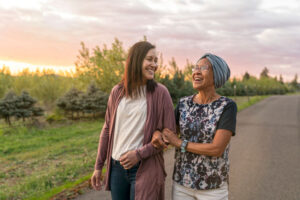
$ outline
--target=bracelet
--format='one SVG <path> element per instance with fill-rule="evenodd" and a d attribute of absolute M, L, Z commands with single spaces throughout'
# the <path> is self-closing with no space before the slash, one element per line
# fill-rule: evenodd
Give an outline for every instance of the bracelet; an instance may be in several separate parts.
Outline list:
<path fill-rule="evenodd" d="M 186 140 L 183 140 L 182 144 L 181 142 L 181 147 L 180 148 L 182 153 L 185 153 L 186 152 L 186 148 L 188 143 L 188 140 L 184 139 Z"/>

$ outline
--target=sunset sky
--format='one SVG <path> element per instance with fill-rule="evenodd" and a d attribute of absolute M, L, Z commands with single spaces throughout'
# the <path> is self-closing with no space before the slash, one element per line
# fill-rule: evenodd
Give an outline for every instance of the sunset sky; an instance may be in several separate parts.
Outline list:
<path fill-rule="evenodd" d="M 72 69 L 80 48 L 80 41 L 84 42 L 88 48 L 93 48 L 97 45 L 101 46 L 105 44 L 110 45 L 116 36 L 123 44 L 127 50 L 132 44 L 142 39 L 145 34 L 149 41 L 157 45 L 157 50 L 163 53 L 165 65 L 174 56 L 180 66 L 184 66 L 187 58 L 194 64 L 203 53 L 210 52 L 216 54 L 224 58 L 230 66 L 233 76 L 240 76 L 247 71 L 251 74 L 258 76 L 265 66 L 269 69 L 272 76 L 282 74 L 285 81 L 291 80 L 297 72 L 300 77 L 300 0 L 249 0 L 245 1 L 239 0 L 167 0 L 85 0 L 0 0 L 0 67 L 7 64 L 14 72 L 28 66 L 34 70 L 37 66 L 50 67 L 57 67 L 57 69 Z"/>

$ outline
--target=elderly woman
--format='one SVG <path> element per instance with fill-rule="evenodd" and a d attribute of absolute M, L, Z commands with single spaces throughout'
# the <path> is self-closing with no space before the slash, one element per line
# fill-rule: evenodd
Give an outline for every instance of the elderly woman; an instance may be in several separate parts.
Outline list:
<path fill-rule="evenodd" d="M 223 59 L 215 55 L 208 53 L 201 57 L 192 71 L 193 86 L 198 92 L 198 94 L 181 98 L 175 110 L 175 116 L 177 125 L 180 133 L 180 137 L 168 129 L 164 129 L 162 137 L 158 131 L 153 135 L 152 144 L 158 148 L 162 146 L 162 138 L 171 144 L 176 147 L 175 164 L 173 175 L 173 190 L 172 195 L 174 200 L 192 200 L 196 199 L 215 200 L 222 200 L 228 199 L 228 182 L 229 162 L 228 158 L 230 137 L 235 135 L 236 119 L 237 107 L 234 101 L 216 93 L 216 89 L 222 86 L 228 79 L 230 75 L 230 69 Z"/>

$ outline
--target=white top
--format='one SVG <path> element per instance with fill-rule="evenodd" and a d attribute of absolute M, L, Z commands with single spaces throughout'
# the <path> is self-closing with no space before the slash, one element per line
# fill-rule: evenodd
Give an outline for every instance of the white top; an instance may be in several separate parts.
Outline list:
<path fill-rule="evenodd" d="M 144 132 L 144 126 L 146 121 L 147 111 L 147 104 L 145 92 L 145 86 L 144 89 L 144 93 L 139 97 L 134 99 L 123 97 L 120 102 L 117 109 L 116 120 L 114 132 L 114 136 L 112 154 L 112 158 L 116 160 L 120 160 L 121 155 L 131 150 L 137 149 L 143 146 Z"/>

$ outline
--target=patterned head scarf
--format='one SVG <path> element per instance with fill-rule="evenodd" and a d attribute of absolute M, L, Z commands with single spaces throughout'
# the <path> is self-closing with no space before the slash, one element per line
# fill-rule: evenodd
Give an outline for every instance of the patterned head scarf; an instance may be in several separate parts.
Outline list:
<path fill-rule="evenodd" d="M 205 58 L 207 58 L 211 64 L 213 68 L 214 80 L 214 82 L 215 88 L 219 88 L 222 87 L 229 78 L 230 76 L 230 70 L 226 62 L 220 57 L 210 53 L 207 53 L 203 55 L 197 62 L 202 59 Z"/>

